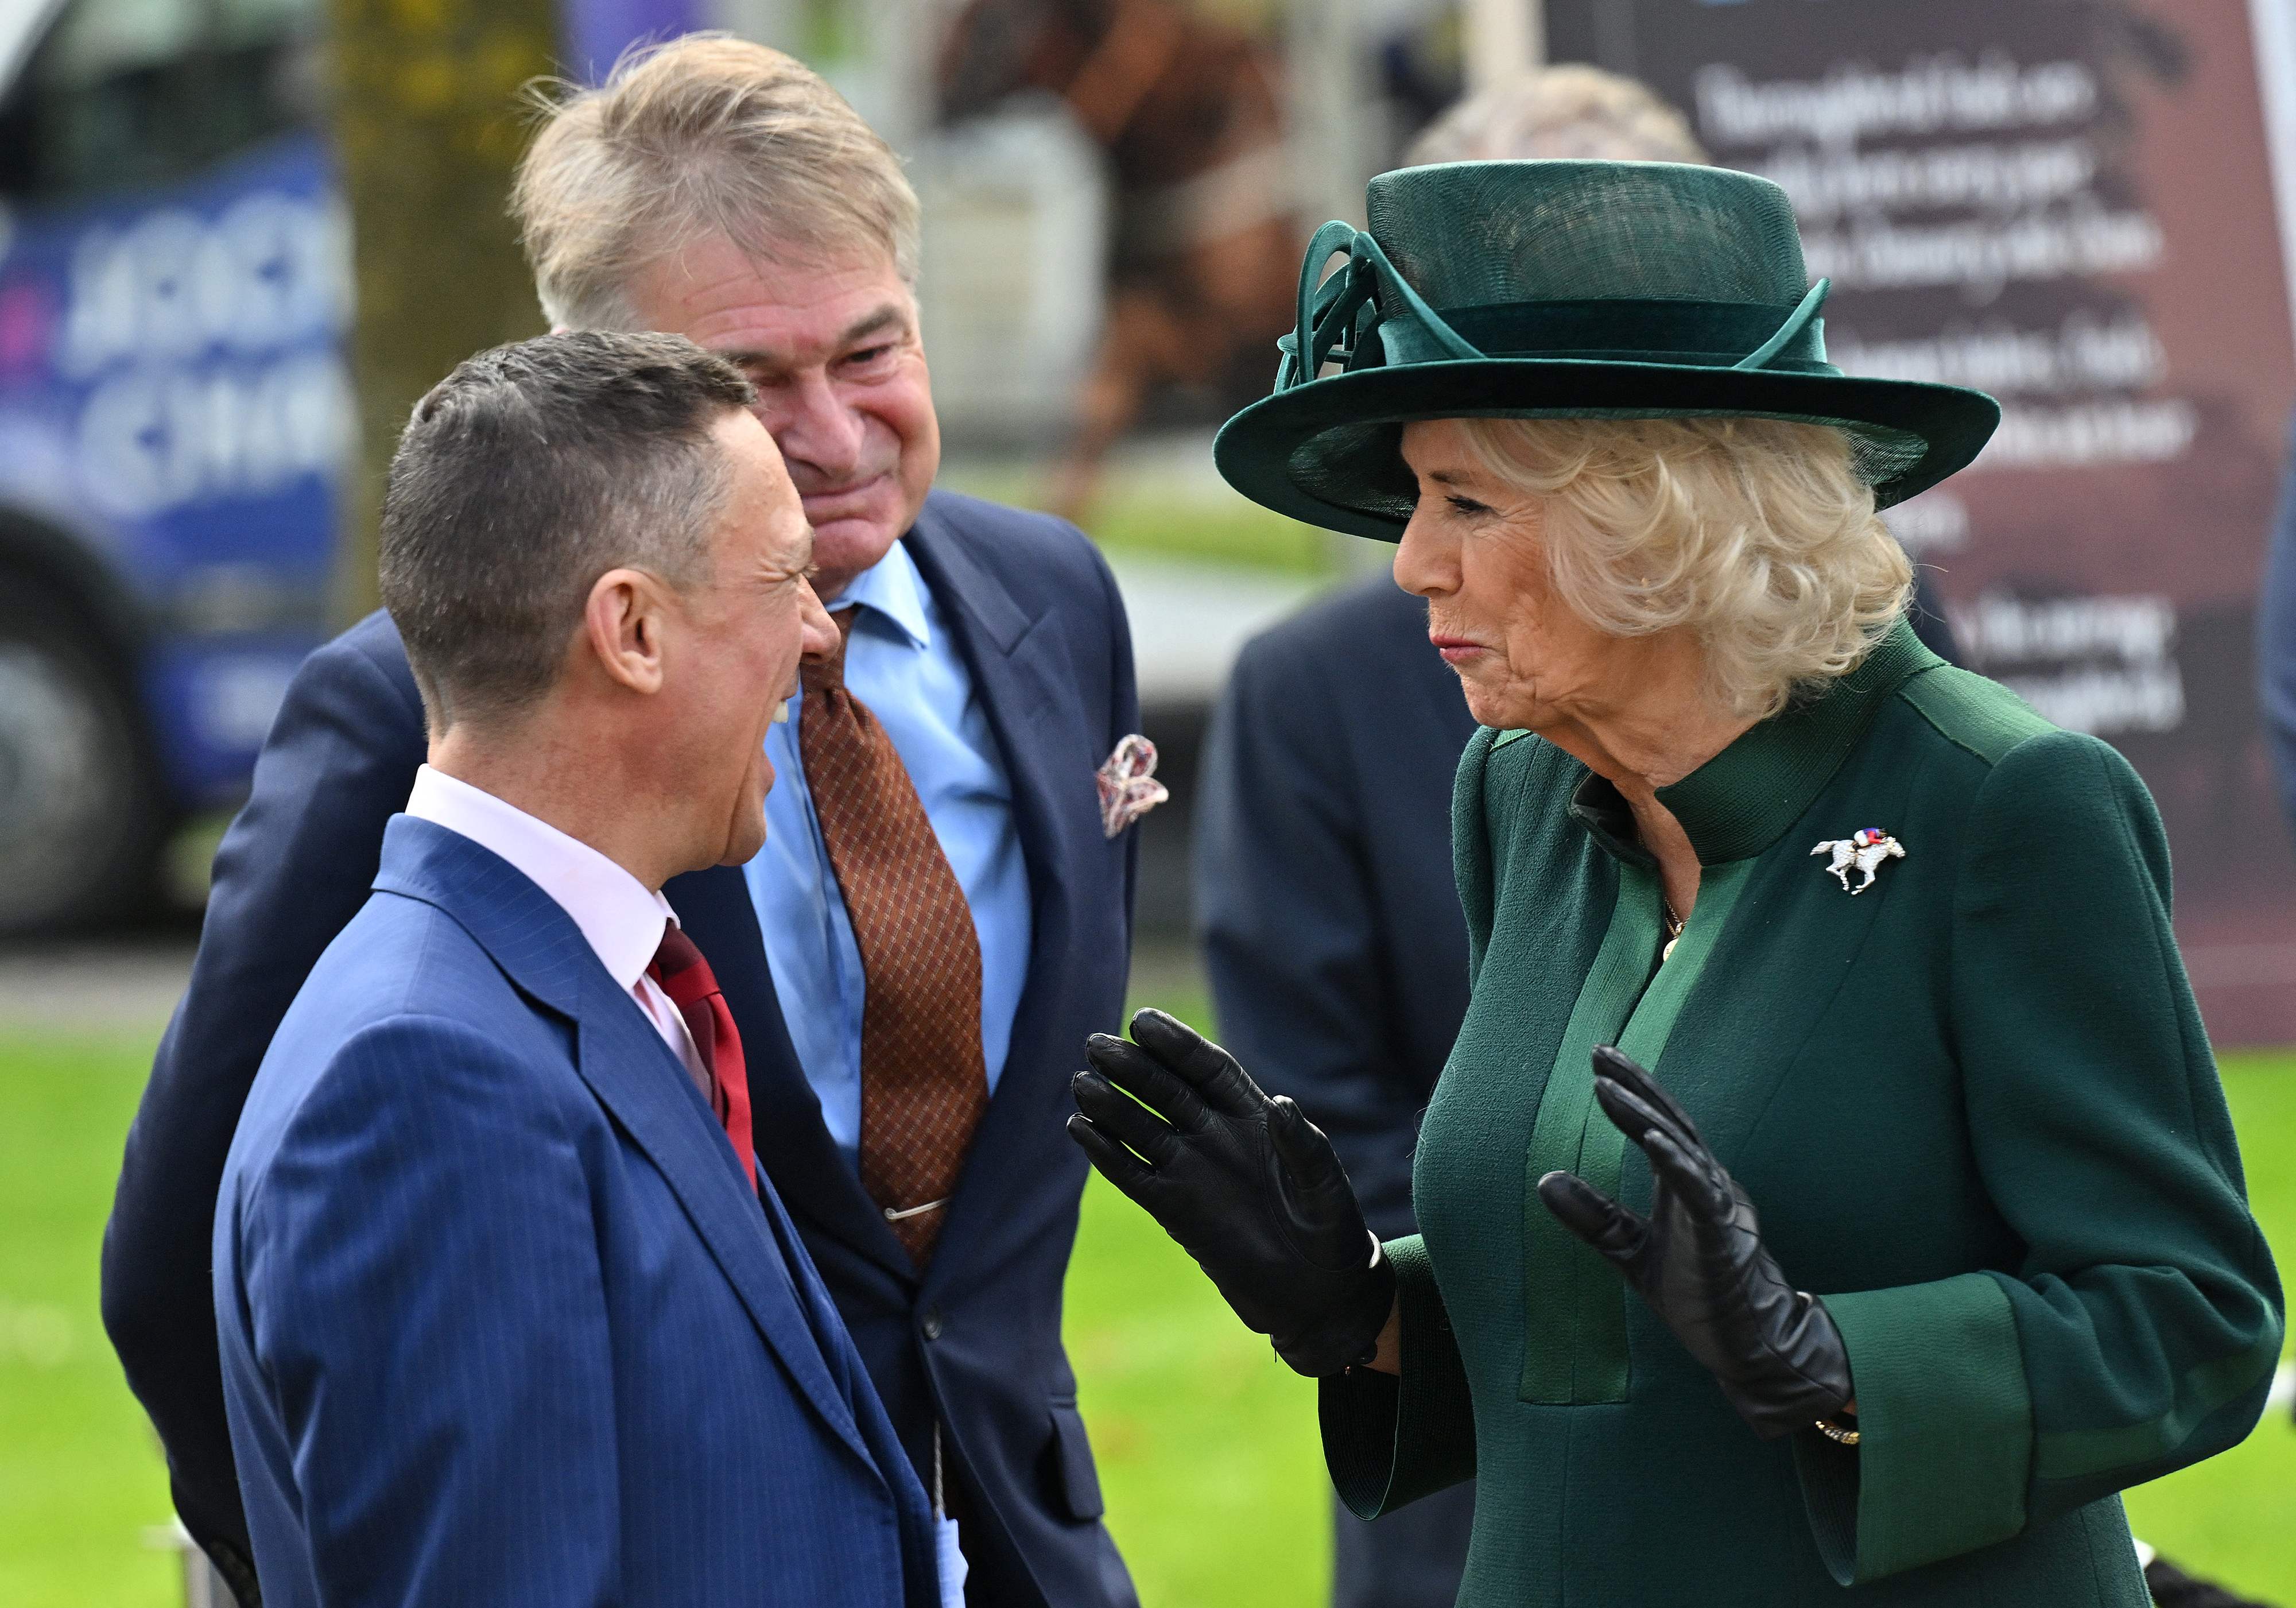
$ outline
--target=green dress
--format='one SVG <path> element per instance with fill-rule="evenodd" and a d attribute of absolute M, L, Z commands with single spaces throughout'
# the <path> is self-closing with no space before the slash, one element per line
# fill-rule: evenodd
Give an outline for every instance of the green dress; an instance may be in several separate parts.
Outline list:
<path fill-rule="evenodd" d="M 1616 791 L 1536 735 L 1481 730 L 1463 758 L 1454 805 L 1457 878 L 1470 926 L 1472 1004 L 1425 1118 L 1414 1174 L 1421 1235 L 1389 1246 L 1401 1282 L 1402 1377 L 1356 1371 L 1323 1385 L 1323 1437 L 1338 1491 L 1365 1518 L 1473 1475 L 1478 1505 L 1461 1603 L 1468 1608 L 1785 1608 L 1808 1604 L 2143 1607 L 2147 1600 L 2116 1492 L 2234 1444 L 2259 1415 L 2282 1342 L 2282 1294 L 2251 1212 L 2220 1086 L 2170 931 L 2166 841 L 2143 783 L 2110 746 L 2052 727 L 1997 685 L 1942 664 L 1902 624 L 1826 695 L 1756 726 L 1660 798 L 1685 828 L 1704 868 L 1696 907 L 1673 956 L 1660 964 L 1660 883 Z M 1864 1443 L 1845 1449 L 1814 1432 L 1765 1443 L 1610 1265 L 1567 1236 L 1532 1193 L 1543 1172 L 1562 1167 L 1646 1209 L 1650 1173 L 1593 1102 L 1588 1049 L 1612 1041 L 1656 1072 L 1747 1192 L 1786 1276 L 1824 1298 L 1849 1349 Z M 1853 895 L 1812 848 L 1868 827 L 1891 833 L 1906 849 Z"/>

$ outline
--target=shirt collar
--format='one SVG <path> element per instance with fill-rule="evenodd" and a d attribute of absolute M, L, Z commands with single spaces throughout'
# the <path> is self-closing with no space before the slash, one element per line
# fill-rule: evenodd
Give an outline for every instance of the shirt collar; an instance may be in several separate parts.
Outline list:
<path fill-rule="evenodd" d="M 1944 664 L 1920 643 L 1908 622 L 1900 619 L 1856 669 L 1819 694 L 1750 728 L 1713 759 L 1676 783 L 1657 790 L 1658 800 L 1684 827 L 1702 865 L 1712 866 L 1759 855 L 1777 841 L 1806 812 L 1865 734 L 1882 705 L 1907 679 Z M 1611 783 L 1589 773 L 1573 792 L 1570 813 L 1606 850 L 1620 857 L 1648 864 L 1651 858 L 1635 837 L 1630 816 Z"/>
<path fill-rule="evenodd" d="M 626 989 L 634 988 L 660 948 L 666 924 L 676 920 L 667 900 L 604 854 L 481 789 L 425 765 L 419 769 L 404 813 L 456 832 L 507 861 L 566 911 L 616 983 Z"/>
<path fill-rule="evenodd" d="M 893 627 L 918 651 L 931 647 L 931 634 L 926 604 L 924 582 L 904 540 L 897 540 L 876 563 L 855 578 L 831 606 L 837 609 L 857 605 Z"/>

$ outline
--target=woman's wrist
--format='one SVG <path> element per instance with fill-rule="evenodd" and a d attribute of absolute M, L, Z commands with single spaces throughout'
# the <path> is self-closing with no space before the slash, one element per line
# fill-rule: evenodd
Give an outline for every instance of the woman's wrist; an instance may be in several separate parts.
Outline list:
<path fill-rule="evenodd" d="M 1372 1370 L 1399 1376 L 1401 1344 L 1400 1308 L 1399 1299 L 1392 1308 L 1379 1334 L 1374 1356 L 1365 1366 Z"/>

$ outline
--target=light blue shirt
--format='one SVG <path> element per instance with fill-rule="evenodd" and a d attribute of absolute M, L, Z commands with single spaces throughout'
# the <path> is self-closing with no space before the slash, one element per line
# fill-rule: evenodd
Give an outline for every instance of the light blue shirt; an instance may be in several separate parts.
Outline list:
<path fill-rule="evenodd" d="M 1001 1075 L 1030 956 L 1031 914 L 1026 868 L 1013 816 L 1011 791 L 995 737 L 946 619 L 902 542 L 896 542 L 884 558 L 849 584 L 832 607 L 857 605 L 846 658 L 846 685 L 884 726 L 902 760 L 973 915 L 982 964 L 980 1032 L 988 1087 L 992 1095 Z M 776 778 L 767 801 L 767 842 L 744 870 L 778 999 L 800 1065 L 819 1100 L 830 1136 L 857 1165 L 861 1099 L 860 1071 L 865 985 L 857 946 L 808 789 L 800 749 L 801 698 L 791 700 L 789 721 L 769 727 L 765 747 Z"/>

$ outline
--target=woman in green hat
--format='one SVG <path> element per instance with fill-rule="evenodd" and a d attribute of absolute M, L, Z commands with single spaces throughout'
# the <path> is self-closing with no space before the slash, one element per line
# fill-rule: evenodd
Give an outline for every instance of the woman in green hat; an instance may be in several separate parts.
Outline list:
<path fill-rule="evenodd" d="M 1953 388 L 1848 377 L 1829 365 L 1784 194 L 1748 175 L 1660 164 L 1521 161 L 1406 169 L 1372 182 L 1368 233 L 1328 225 L 1312 244 L 1275 394 L 1232 420 L 1216 447 L 1223 473 L 1254 499 L 1304 520 L 1389 541 L 1481 725 L 1456 776 L 1453 847 L 1470 931 L 1473 1003 L 1424 1120 L 1414 1179 L 1422 1235 L 1377 1246 L 1322 1135 L 1218 1048 L 1157 1012 L 1090 1046 L 1070 1128 L 1100 1169 L 1193 1253 L 1242 1317 L 1320 1387 L 1324 1448 L 1341 1497 L 1367 1518 L 1473 1475 L 1480 1486 L 1463 1602 L 1477 1608 L 1780 1608 L 1835 1603 L 2141 1608 L 2146 1596 L 2116 1492 L 2234 1444 L 2260 1412 L 2282 1342 L 2282 1294 L 2245 1197 L 2231 1125 L 2169 925 L 2168 849 L 2145 789 L 2110 746 L 2051 726 L 2003 688 L 1929 655 L 1902 619 L 1909 570 L 1876 512 L 1966 465 L 1998 419 L 1990 398 Z"/>

